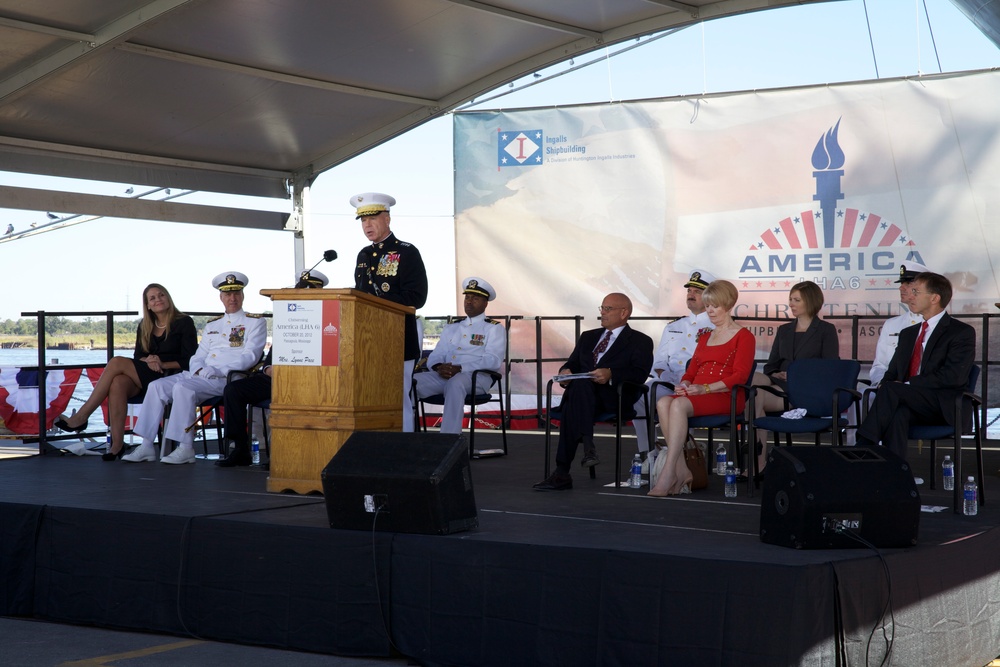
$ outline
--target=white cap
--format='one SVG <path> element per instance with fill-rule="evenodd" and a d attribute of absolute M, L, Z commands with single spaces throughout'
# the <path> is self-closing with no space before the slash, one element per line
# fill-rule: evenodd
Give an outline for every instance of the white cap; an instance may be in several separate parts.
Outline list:
<path fill-rule="evenodd" d="M 297 288 L 320 288 L 324 287 L 329 283 L 329 279 L 321 272 L 315 269 L 302 272 L 296 285 Z"/>
<path fill-rule="evenodd" d="M 895 283 L 905 283 L 912 282 L 921 273 L 931 271 L 927 267 L 917 262 L 909 260 L 907 260 L 900 264 L 899 278 Z"/>
<path fill-rule="evenodd" d="M 488 301 L 494 300 L 496 296 L 495 290 L 489 283 L 482 279 L 477 277 L 468 277 L 463 282 L 463 294 L 473 294 L 486 297 Z"/>
<path fill-rule="evenodd" d="M 369 215 L 374 215 L 385 211 L 389 211 L 390 207 L 396 204 L 396 200 L 392 197 L 383 193 L 371 192 L 356 195 L 350 198 L 350 205 L 356 208 L 356 219 Z"/>
<path fill-rule="evenodd" d="M 714 275 L 706 271 L 700 269 L 696 269 L 691 273 L 687 282 L 683 285 L 685 288 L 692 287 L 699 288 L 703 290 L 707 288 L 710 283 L 716 280 Z"/>
<path fill-rule="evenodd" d="M 235 271 L 228 271 L 219 274 L 214 278 L 212 283 L 215 288 L 223 292 L 244 290 L 249 281 L 245 274 Z"/>

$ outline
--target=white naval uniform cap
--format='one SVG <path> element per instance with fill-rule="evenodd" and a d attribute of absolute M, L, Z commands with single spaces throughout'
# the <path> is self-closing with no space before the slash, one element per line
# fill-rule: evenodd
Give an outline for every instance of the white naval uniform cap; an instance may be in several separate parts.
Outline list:
<path fill-rule="evenodd" d="M 463 282 L 463 294 L 471 294 L 486 297 L 488 301 L 494 300 L 496 296 L 495 290 L 489 283 L 482 279 L 477 277 L 468 277 Z"/>
<path fill-rule="evenodd" d="M 374 192 L 369 192 L 356 195 L 350 198 L 350 205 L 356 209 L 356 220 L 364 216 L 373 215 L 386 211 L 396 204 L 396 200 L 392 197 L 386 194 Z"/>
<path fill-rule="evenodd" d="M 245 274 L 235 271 L 228 271 L 219 274 L 214 278 L 212 283 L 215 288 L 223 292 L 243 290 L 247 285 L 249 281 Z"/>

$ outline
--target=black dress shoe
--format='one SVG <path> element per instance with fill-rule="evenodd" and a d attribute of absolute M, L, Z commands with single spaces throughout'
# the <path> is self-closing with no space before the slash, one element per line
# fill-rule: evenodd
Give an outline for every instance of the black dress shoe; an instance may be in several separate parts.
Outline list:
<path fill-rule="evenodd" d="M 126 451 L 125 445 L 123 444 L 120 450 L 115 453 L 108 451 L 102 454 L 102 461 L 109 462 L 119 460 L 123 457 Z"/>
<path fill-rule="evenodd" d="M 567 490 L 572 489 L 572 479 L 570 475 L 556 470 L 547 478 L 541 482 L 534 484 L 533 488 L 537 490 L 544 491 Z"/>
<path fill-rule="evenodd" d="M 241 449 L 234 449 L 226 458 L 216 461 L 216 465 L 220 467 L 235 467 L 250 466 L 252 463 L 251 453 L 247 450 Z"/>
<path fill-rule="evenodd" d="M 593 467 L 600 464 L 600 460 L 595 450 L 586 450 L 581 462 L 581 466 L 587 468 Z"/>
<path fill-rule="evenodd" d="M 70 427 L 65 419 L 61 418 L 55 421 L 53 425 L 61 430 L 67 432 L 79 433 L 83 431 L 88 427 L 86 423 L 78 427 Z"/>

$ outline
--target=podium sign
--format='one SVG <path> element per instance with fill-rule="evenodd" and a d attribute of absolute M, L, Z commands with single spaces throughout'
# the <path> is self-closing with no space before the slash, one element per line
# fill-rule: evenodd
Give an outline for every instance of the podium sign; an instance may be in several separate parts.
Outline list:
<path fill-rule="evenodd" d="M 322 493 L 321 472 L 354 431 L 402 431 L 402 379 L 405 315 L 414 310 L 353 289 L 279 289 L 260 291 L 274 302 L 271 426 L 271 459 L 267 490 L 273 492 Z"/>
<path fill-rule="evenodd" d="M 335 300 L 314 301 L 310 300 L 274 301 L 272 324 L 272 365 L 312 366 L 339 366 L 340 322 L 340 302 Z"/>

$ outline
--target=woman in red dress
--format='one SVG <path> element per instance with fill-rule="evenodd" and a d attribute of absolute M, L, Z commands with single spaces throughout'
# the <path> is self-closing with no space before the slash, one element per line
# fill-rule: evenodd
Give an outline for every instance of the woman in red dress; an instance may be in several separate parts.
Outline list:
<path fill-rule="evenodd" d="M 733 386 L 745 383 L 754 360 L 755 350 L 755 338 L 749 331 L 734 322 L 731 312 L 738 298 L 738 290 L 731 282 L 718 280 L 709 284 L 702 296 L 710 321 L 716 326 L 714 330 L 699 337 L 696 349 L 685 374 L 675 389 L 675 395 L 662 397 L 655 403 L 661 429 L 667 444 L 666 461 L 654 487 L 648 493 L 652 496 L 662 496 L 690 493 L 691 474 L 683 458 L 683 449 L 689 433 L 688 418 L 695 416 L 730 413 L 730 390 Z M 744 398 L 741 391 L 738 398 L 737 411 L 743 411 Z"/>

